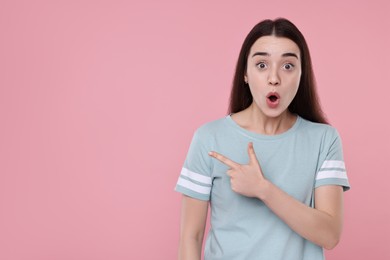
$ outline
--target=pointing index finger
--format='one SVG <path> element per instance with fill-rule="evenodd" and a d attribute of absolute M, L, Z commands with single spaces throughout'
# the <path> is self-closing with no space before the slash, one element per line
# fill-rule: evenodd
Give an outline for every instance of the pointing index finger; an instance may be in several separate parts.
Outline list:
<path fill-rule="evenodd" d="M 259 164 L 257 158 L 253 145 L 253 144 L 251 141 L 248 145 L 248 153 L 250 161 L 250 163 L 252 163 Z"/>
<path fill-rule="evenodd" d="M 212 151 L 208 153 L 210 156 L 218 160 L 231 168 L 237 168 L 241 165 L 237 163 L 222 155 L 216 152 Z"/>

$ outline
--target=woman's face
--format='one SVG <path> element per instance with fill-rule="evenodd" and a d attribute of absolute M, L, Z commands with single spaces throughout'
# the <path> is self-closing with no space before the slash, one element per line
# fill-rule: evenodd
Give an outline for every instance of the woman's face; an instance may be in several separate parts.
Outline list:
<path fill-rule="evenodd" d="M 297 93 L 301 75 L 301 60 L 299 48 L 294 42 L 287 38 L 272 36 L 263 36 L 256 41 L 251 48 L 247 62 L 247 68 L 245 80 L 249 85 L 250 90 L 253 97 L 253 102 L 252 106 L 256 106 L 263 114 L 269 117 L 276 117 L 286 112 L 288 107 Z"/>

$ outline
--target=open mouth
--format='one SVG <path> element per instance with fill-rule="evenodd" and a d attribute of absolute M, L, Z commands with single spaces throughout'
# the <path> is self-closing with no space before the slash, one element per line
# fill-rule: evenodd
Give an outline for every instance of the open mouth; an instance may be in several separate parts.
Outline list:
<path fill-rule="evenodd" d="M 275 102 L 278 98 L 277 96 L 273 95 L 269 96 L 268 98 L 271 102 Z"/>
<path fill-rule="evenodd" d="M 273 109 L 278 107 L 280 99 L 280 97 L 278 93 L 274 92 L 270 92 L 266 97 L 267 99 L 267 103 L 269 107 Z"/>
<path fill-rule="evenodd" d="M 279 97 L 278 93 L 274 92 L 276 93 L 269 93 L 267 96 L 268 100 L 273 103 L 278 101 L 279 98 L 280 100 L 280 95 Z"/>

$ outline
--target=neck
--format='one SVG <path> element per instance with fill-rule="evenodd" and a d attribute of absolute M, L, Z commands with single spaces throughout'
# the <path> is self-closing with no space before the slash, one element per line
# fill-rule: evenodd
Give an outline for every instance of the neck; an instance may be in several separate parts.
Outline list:
<path fill-rule="evenodd" d="M 286 131 L 292 127 L 296 120 L 296 116 L 292 114 L 287 110 L 278 116 L 274 117 L 270 117 L 261 112 L 252 102 L 252 105 L 243 111 L 234 115 L 237 123 L 244 128 L 250 131 L 266 135 L 275 135 L 280 134 Z"/>

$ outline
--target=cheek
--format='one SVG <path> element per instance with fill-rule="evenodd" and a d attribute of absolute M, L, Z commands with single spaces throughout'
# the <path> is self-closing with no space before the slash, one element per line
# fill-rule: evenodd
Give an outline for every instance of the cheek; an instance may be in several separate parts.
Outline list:
<path fill-rule="evenodd" d="M 295 76 L 290 79 L 290 85 L 292 88 L 297 90 L 299 86 L 300 82 L 300 78 L 301 78 L 300 74 L 299 74 Z"/>
<path fill-rule="evenodd" d="M 263 96 L 263 95 L 260 89 L 256 87 L 252 87 L 254 86 L 250 87 L 249 88 L 250 92 L 252 96 L 253 102 L 254 100 L 256 104 L 257 103 L 261 102 L 261 98 L 259 97 Z"/>
<path fill-rule="evenodd" d="M 300 82 L 300 76 L 295 76 L 297 77 L 291 77 L 286 87 L 286 92 L 285 92 L 289 98 L 287 99 L 291 100 L 293 99 L 298 91 L 299 86 Z"/>

